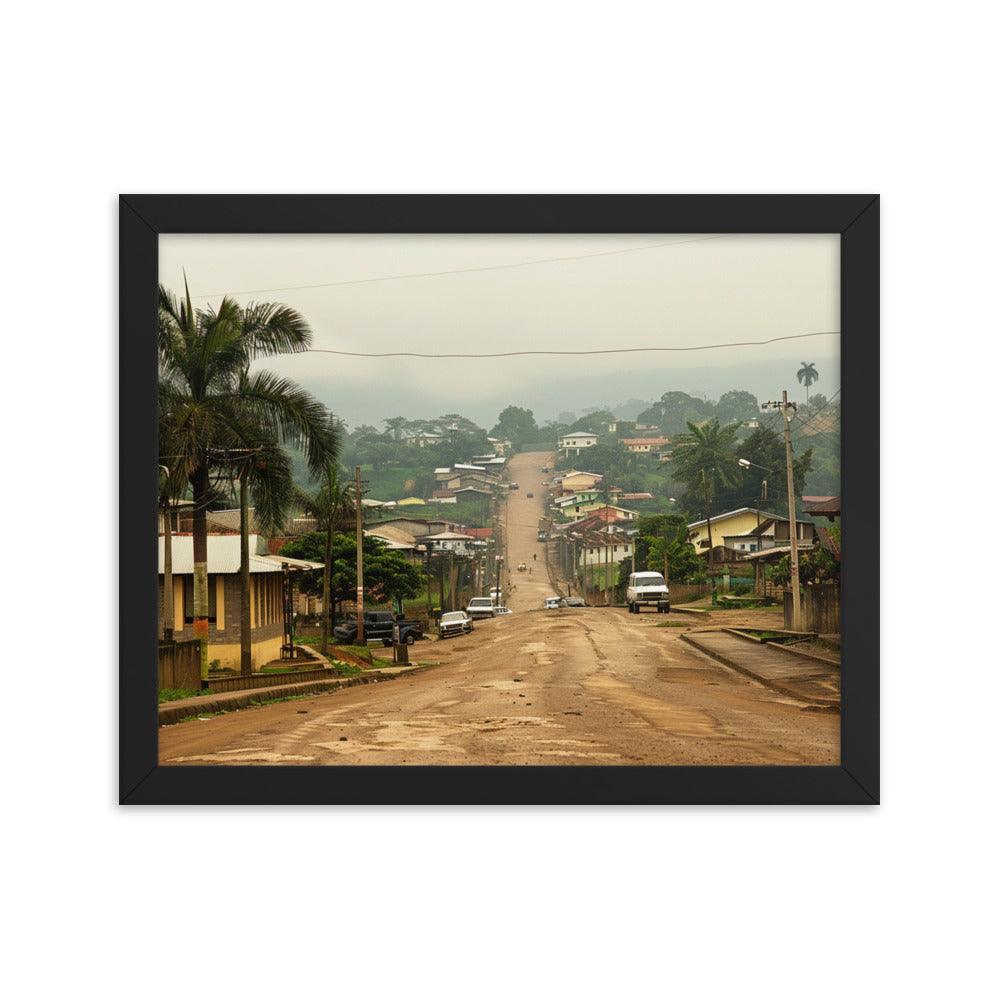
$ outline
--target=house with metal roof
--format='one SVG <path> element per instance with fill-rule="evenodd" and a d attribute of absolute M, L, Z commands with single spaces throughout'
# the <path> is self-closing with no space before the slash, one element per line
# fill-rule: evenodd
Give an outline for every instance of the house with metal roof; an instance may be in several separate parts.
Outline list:
<path fill-rule="evenodd" d="M 290 642 L 290 622 L 285 606 L 290 607 L 291 576 L 301 571 L 322 568 L 322 564 L 270 554 L 264 537 L 256 533 L 249 536 L 251 658 L 254 670 L 280 657 L 283 643 Z M 209 621 L 208 658 L 224 668 L 240 670 L 241 633 L 240 535 L 233 533 L 207 535 Z M 193 535 L 175 533 L 171 538 L 173 605 L 173 634 L 175 641 L 193 639 L 194 583 Z M 158 541 L 158 600 L 159 634 L 163 630 L 165 537 L 160 535 Z"/>

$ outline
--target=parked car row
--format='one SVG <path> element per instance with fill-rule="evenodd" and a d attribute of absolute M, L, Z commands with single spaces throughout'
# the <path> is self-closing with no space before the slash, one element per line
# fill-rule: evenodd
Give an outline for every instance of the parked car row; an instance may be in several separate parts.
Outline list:
<path fill-rule="evenodd" d="M 399 641 L 411 646 L 418 640 L 425 637 L 420 623 L 414 620 L 407 620 L 401 617 L 397 618 L 390 612 L 374 612 L 364 612 L 363 623 L 365 640 L 381 640 L 384 646 L 392 646 L 394 641 L 394 629 L 399 626 Z M 355 620 L 349 620 L 333 628 L 334 641 L 343 644 L 354 644 L 358 637 L 357 624 Z"/>
<path fill-rule="evenodd" d="M 511 614 L 511 610 L 505 606 L 496 603 L 490 597 L 473 597 L 465 610 L 447 612 L 441 615 L 438 627 L 438 636 L 442 639 L 457 635 L 465 634 L 473 631 L 475 620 L 496 617 Z"/>

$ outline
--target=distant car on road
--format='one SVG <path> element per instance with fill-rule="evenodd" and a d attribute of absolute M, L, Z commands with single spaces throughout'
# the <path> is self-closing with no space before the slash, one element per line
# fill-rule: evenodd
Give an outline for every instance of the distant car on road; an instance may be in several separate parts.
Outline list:
<path fill-rule="evenodd" d="M 533 498 L 534 496 L 533 492 L 529 490 L 526 494 L 526 498 Z"/>
<path fill-rule="evenodd" d="M 657 613 L 669 612 L 670 607 L 669 596 L 669 589 L 661 573 L 648 571 L 635 573 L 629 576 L 626 594 L 626 602 L 630 613 L 639 613 L 644 605 L 655 606 Z"/>
<path fill-rule="evenodd" d="M 548 538 L 547 532 L 543 530 L 539 530 L 537 534 L 537 540 L 540 542 L 546 542 Z"/>
<path fill-rule="evenodd" d="M 494 612 L 495 616 L 500 616 L 512 614 L 512 612 L 510 608 L 501 605 L 494 608 Z"/>
<path fill-rule="evenodd" d="M 508 485 L 508 489 L 512 490 L 516 490 L 520 488 L 516 482 L 512 482 Z"/>
<path fill-rule="evenodd" d="M 441 639 L 456 635 L 468 633 L 473 630 L 473 621 L 465 611 L 455 611 L 442 614 L 440 619 L 438 632 Z"/>
<path fill-rule="evenodd" d="M 471 619 L 484 618 L 493 618 L 497 610 L 491 597 L 474 597 L 469 602 L 466 609 L 467 614 Z"/>
<path fill-rule="evenodd" d="M 560 606 L 569 608 L 572 607 L 588 607 L 586 602 L 582 597 L 568 596 L 561 599 Z"/>
<path fill-rule="evenodd" d="M 561 598 L 557 596 L 551 596 L 544 599 L 543 608 L 546 610 L 551 610 L 561 608 Z"/>

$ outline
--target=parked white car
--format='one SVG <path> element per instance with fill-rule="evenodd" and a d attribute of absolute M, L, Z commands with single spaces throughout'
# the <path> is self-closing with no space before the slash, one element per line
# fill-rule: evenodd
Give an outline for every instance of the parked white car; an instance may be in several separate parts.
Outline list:
<path fill-rule="evenodd" d="M 669 612 L 669 589 L 661 573 L 648 571 L 633 573 L 629 577 L 626 593 L 626 602 L 630 613 L 639 613 L 643 605 L 655 606 L 657 612 Z"/>
<path fill-rule="evenodd" d="M 443 639 L 455 635 L 464 634 L 473 631 L 473 622 L 465 611 L 456 611 L 442 614 L 439 623 L 439 638 Z"/>
<path fill-rule="evenodd" d="M 491 597 L 473 597 L 466 608 L 466 612 L 470 618 L 474 619 L 481 618 L 493 618 L 496 612 L 496 607 Z"/>
<path fill-rule="evenodd" d="M 494 608 L 494 612 L 495 616 L 500 616 L 512 614 L 512 610 L 505 606 L 500 605 Z"/>
<path fill-rule="evenodd" d="M 557 609 L 561 607 L 561 598 L 557 596 L 551 596 L 544 599 L 543 609 L 548 610 Z"/>

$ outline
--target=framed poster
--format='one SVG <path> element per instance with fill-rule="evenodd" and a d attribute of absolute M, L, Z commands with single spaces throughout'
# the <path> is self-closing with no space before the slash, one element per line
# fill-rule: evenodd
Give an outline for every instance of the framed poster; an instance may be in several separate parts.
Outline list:
<path fill-rule="evenodd" d="M 870 803 L 878 801 L 878 435 L 879 345 L 878 198 L 871 195 L 759 196 L 124 196 L 120 200 L 120 801 L 130 803 Z"/>

